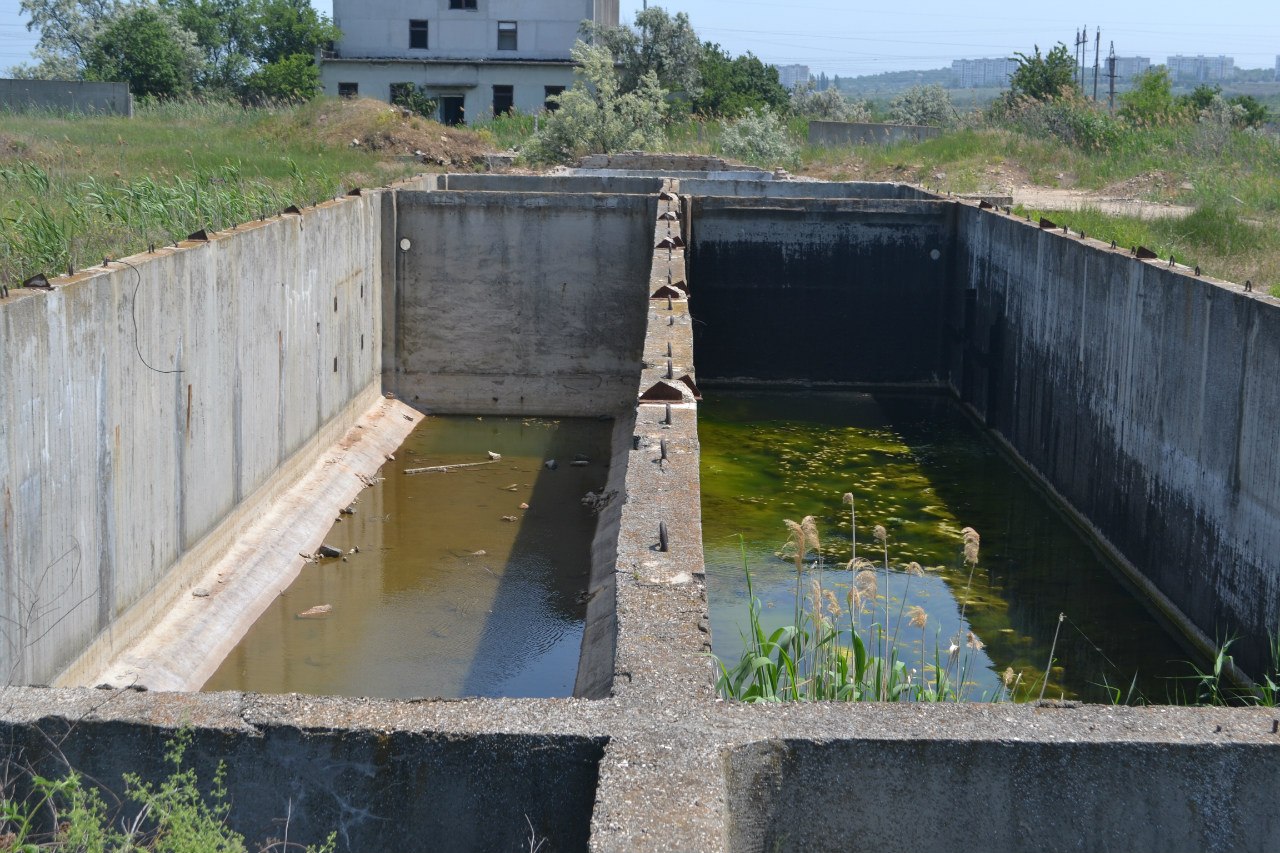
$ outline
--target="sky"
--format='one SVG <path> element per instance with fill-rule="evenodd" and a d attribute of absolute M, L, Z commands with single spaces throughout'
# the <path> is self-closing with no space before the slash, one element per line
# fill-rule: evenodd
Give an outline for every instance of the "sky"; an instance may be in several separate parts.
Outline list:
<path fill-rule="evenodd" d="M 948 66 L 953 59 L 1007 56 L 1039 44 L 1044 51 L 1059 41 L 1072 44 L 1076 32 L 1087 25 L 1092 46 L 1096 28 L 1101 27 L 1103 57 L 1114 40 L 1117 56 L 1141 55 L 1161 64 L 1172 54 L 1231 54 L 1239 68 L 1273 68 L 1280 51 L 1280 9 L 1273 0 L 1229 0 L 1219 3 L 1144 0 L 1049 3 L 1021 0 L 957 3 L 952 0 L 914 0 L 904 8 L 892 3 L 843 2 L 828 0 L 668 0 L 663 4 L 670 12 L 686 11 L 699 35 L 736 54 L 750 51 L 770 64 L 808 64 L 813 74 L 849 76 Z M 0 69 L 28 59 L 36 35 L 27 33 L 18 0 L 0 0 Z M 643 0 L 621 0 L 621 20 L 632 21 Z M 321 11 L 330 14 L 332 0 L 312 0 Z"/>

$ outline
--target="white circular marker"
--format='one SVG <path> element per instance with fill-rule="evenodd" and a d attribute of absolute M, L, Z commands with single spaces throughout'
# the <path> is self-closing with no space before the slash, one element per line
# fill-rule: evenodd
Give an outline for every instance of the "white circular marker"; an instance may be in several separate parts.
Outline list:
<path fill-rule="evenodd" d="M 411 241 L 407 238 L 402 238 L 399 243 L 400 251 L 408 251 L 411 247 Z"/>

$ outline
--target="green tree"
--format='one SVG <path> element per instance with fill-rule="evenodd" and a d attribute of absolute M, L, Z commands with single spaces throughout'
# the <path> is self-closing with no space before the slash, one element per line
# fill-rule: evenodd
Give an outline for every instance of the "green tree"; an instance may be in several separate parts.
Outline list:
<path fill-rule="evenodd" d="M 1228 101 L 1232 106 L 1239 107 L 1242 112 L 1239 122 L 1240 126 L 1258 128 L 1270 121 L 1270 114 L 1267 108 L 1253 96 L 1245 94 L 1241 94 L 1231 97 Z"/>
<path fill-rule="evenodd" d="M 115 16 L 95 38 L 87 54 L 85 79 L 127 82 L 134 95 L 168 98 L 189 94 L 201 66 L 201 57 L 193 35 L 180 27 L 173 17 L 154 6 L 137 6 L 125 10 Z"/>
<path fill-rule="evenodd" d="M 592 44 L 603 46 L 614 56 L 621 69 L 621 92 L 630 92 L 639 88 L 645 75 L 652 73 L 661 87 L 689 99 L 697 98 L 701 88 L 699 65 L 703 53 L 701 44 L 686 13 L 681 12 L 672 17 L 663 9 L 656 6 L 637 12 L 634 26 L 602 27 L 589 21 L 584 22 L 582 32 Z"/>
<path fill-rule="evenodd" d="M 321 15 L 313 8 L 308 0 L 261 0 L 258 21 L 259 36 L 256 41 L 253 58 L 260 63 L 274 63 L 286 57 L 302 54 L 312 58 L 318 49 L 338 39 L 340 32 L 327 17 Z"/>
<path fill-rule="evenodd" d="M 776 67 L 765 64 L 749 52 L 734 58 L 718 45 L 709 42 L 704 45 L 699 67 L 702 93 L 691 101 L 693 111 L 703 115 L 733 118 L 751 111 L 766 109 L 776 112 L 786 111 L 789 101 L 789 94 L 779 81 Z"/>
<path fill-rule="evenodd" d="M 813 83 L 799 85 L 790 95 L 791 111 L 798 116 L 815 120 L 854 122 L 862 122 L 869 121 L 871 117 L 870 108 L 866 102 L 850 100 L 835 89 L 815 90 Z"/>
<path fill-rule="evenodd" d="M 893 100 L 890 106 L 892 121 L 903 124 L 943 127 L 952 124 L 957 114 L 947 90 L 938 85 L 912 86 Z"/>
<path fill-rule="evenodd" d="M 524 152 L 534 160 L 564 162 L 576 156 L 650 147 L 661 140 L 667 93 L 660 86 L 653 72 L 645 73 L 633 91 L 623 91 L 613 56 L 605 47 L 577 42 L 571 54 L 580 67 L 575 70 L 576 83 L 568 90 L 550 99 L 559 107 L 545 116 L 539 131 L 526 148 Z"/>
<path fill-rule="evenodd" d="M 245 100 L 261 102 L 281 101 L 296 102 L 310 100 L 317 96 L 321 90 L 319 70 L 311 56 L 300 54 L 293 54 L 259 67 L 247 79 L 244 85 Z"/>
<path fill-rule="evenodd" d="M 1159 124 L 1171 121 L 1175 113 L 1175 104 L 1172 94 L 1172 83 L 1167 69 L 1162 66 L 1156 66 L 1137 76 L 1132 89 L 1121 96 L 1121 105 L 1120 114 L 1131 121 L 1142 124 Z M 1207 100 L 1211 102 L 1215 93 L 1211 91 Z"/>
<path fill-rule="evenodd" d="M 96 36 L 122 8 L 119 0 L 21 0 L 20 11 L 31 19 L 26 24 L 28 31 L 40 31 L 40 37 L 32 53 L 38 62 L 34 65 L 19 64 L 9 71 L 13 76 L 30 79 L 79 79 L 84 75 L 88 53 Z"/>
<path fill-rule="evenodd" d="M 1010 80 L 1011 93 L 1039 100 L 1050 100 L 1058 98 L 1066 91 L 1074 90 L 1075 62 L 1064 43 L 1058 43 L 1046 56 L 1042 56 L 1038 45 L 1034 45 L 1034 52 L 1031 56 L 1021 53 L 1014 54 L 1018 65 Z"/>
<path fill-rule="evenodd" d="M 192 33 L 205 58 L 205 72 L 203 78 L 197 81 L 197 87 L 203 91 L 239 92 L 252 70 L 255 40 L 259 35 L 258 0 L 160 0 L 162 6 L 172 12 L 182 27 Z"/>

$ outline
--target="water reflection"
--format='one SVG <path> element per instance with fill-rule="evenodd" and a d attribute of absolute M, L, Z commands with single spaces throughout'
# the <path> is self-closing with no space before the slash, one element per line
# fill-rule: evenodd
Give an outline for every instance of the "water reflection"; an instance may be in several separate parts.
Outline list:
<path fill-rule="evenodd" d="M 611 424 L 596 420 L 428 417 L 380 472 L 386 480 L 362 493 L 351 515 L 341 516 L 325 541 L 346 556 L 309 566 L 258 621 L 203 689 L 386 697 L 571 696 L 586 609 L 580 598 L 586 586 L 596 518 L 580 501 L 587 492 L 601 488 L 607 475 Z M 501 461 L 443 473 L 403 474 L 405 469 L 488 460 L 490 450 L 501 455 Z M 298 618 L 298 614 L 320 604 L 332 605 L 332 612 L 319 618 Z M 558 463 L 553 471 L 543 464 L 551 458 Z"/>

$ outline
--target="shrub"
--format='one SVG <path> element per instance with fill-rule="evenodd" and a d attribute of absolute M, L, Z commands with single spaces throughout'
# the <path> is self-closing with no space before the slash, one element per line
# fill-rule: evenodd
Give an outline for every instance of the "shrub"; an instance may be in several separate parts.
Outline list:
<path fill-rule="evenodd" d="M 794 114 L 800 117 L 818 120 L 857 122 L 869 121 L 871 117 L 870 109 L 865 102 L 849 100 L 832 87 L 823 91 L 816 91 L 812 83 L 807 83 L 797 87 L 791 94 L 791 108 Z"/>
<path fill-rule="evenodd" d="M 1175 104 L 1172 94 L 1172 85 L 1167 69 L 1158 66 L 1140 74 L 1136 79 L 1134 88 L 1121 96 L 1121 105 L 1120 114 L 1133 123 L 1152 125 L 1169 123 L 1175 116 Z M 1206 86 L 1200 87 L 1196 91 L 1197 95 Z"/>
<path fill-rule="evenodd" d="M 1077 90 L 1074 82 L 1075 62 L 1064 43 L 1059 43 L 1047 55 L 1042 57 L 1038 45 L 1034 46 L 1034 52 L 1031 56 L 1021 53 L 1014 54 L 1019 66 L 1010 78 L 1010 92 L 1016 96 L 1023 96 L 1036 100 L 1053 100 Z"/>
<path fill-rule="evenodd" d="M 756 112 L 749 113 L 724 127 L 720 141 L 724 153 L 754 162 L 772 165 L 794 162 L 798 150 L 790 139 L 786 123 L 775 113 L 766 108 Z"/>
<path fill-rule="evenodd" d="M 1099 151 L 1108 149 L 1123 139 L 1124 129 L 1120 122 L 1097 105 L 1078 94 L 1068 91 L 1056 99 L 1042 101 L 1023 96 L 1006 97 L 993 106 L 992 117 L 994 121 L 1007 125 L 1034 138 L 1053 137 L 1067 144 L 1085 151 Z"/>
<path fill-rule="evenodd" d="M 654 74 L 646 73 L 633 91 L 621 93 L 613 56 L 607 49 L 578 42 L 571 53 L 581 67 L 574 71 L 577 79 L 571 89 L 551 99 L 559 108 L 548 114 L 541 128 L 524 149 L 524 153 L 533 160 L 566 162 L 576 156 L 652 147 L 662 138 L 662 124 L 666 109 L 666 92 L 660 87 Z"/>
<path fill-rule="evenodd" d="M 946 90 L 937 84 L 926 86 L 913 86 L 893 100 L 890 106 L 891 115 L 894 122 L 905 124 L 943 127 L 951 124 L 956 117 L 956 111 Z"/>

